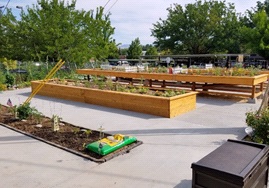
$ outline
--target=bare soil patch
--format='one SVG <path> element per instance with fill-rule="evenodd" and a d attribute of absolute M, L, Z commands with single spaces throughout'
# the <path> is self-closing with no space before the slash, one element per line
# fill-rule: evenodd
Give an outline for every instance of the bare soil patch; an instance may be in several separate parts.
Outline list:
<path fill-rule="evenodd" d="M 97 141 L 100 139 L 100 131 L 94 130 L 90 130 L 80 127 L 74 125 L 66 122 L 60 122 L 60 130 L 56 132 L 53 129 L 53 124 L 52 119 L 47 117 L 43 116 L 38 120 L 38 122 L 36 118 L 30 118 L 26 120 L 22 120 L 16 119 L 14 115 L 10 112 L 10 108 L 6 106 L 0 104 L 0 125 L 4 126 L 13 130 L 42 141 L 60 148 L 96 162 L 104 162 L 110 159 L 122 154 L 127 153 L 133 148 L 143 143 L 139 141 L 124 147 L 116 151 L 105 156 L 103 156 L 85 149 L 83 145 Z M 112 135 L 103 132 L 104 137 Z M 39 128 L 38 124 L 43 125 Z M 89 134 L 87 133 L 92 132 Z"/>

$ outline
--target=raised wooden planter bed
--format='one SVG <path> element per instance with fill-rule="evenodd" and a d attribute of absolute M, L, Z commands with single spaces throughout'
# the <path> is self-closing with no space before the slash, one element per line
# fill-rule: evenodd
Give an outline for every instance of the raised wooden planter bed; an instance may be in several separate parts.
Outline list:
<path fill-rule="evenodd" d="M 144 95 L 140 94 L 136 94 L 103 90 L 94 89 L 83 87 L 63 85 L 47 82 L 37 94 L 52 97 L 82 102 L 109 107 L 127 110 L 149 114 L 170 118 L 174 117 L 181 114 L 196 109 L 196 96 L 197 92 L 192 92 L 172 97 L 165 97 Z M 39 85 L 40 81 L 31 81 L 32 92 Z"/>
<path fill-rule="evenodd" d="M 115 76 L 113 77 L 136 79 L 140 79 L 149 80 L 149 86 L 154 85 L 154 80 L 163 80 L 162 88 L 170 84 L 165 82 L 173 81 L 180 84 L 173 84 L 174 87 L 185 87 L 189 88 L 193 91 L 197 91 L 203 93 L 214 93 L 226 95 L 232 95 L 248 97 L 253 99 L 261 95 L 264 89 L 263 85 L 267 80 L 267 74 L 263 74 L 251 77 L 249 76 L 222 76 L 200 75 L 173 74 L 157 73 L 138 73 L 114 71 L 110 71 L 95 69 L 78 69 L 77 72 L 79 74 L 92 75 Z"/>

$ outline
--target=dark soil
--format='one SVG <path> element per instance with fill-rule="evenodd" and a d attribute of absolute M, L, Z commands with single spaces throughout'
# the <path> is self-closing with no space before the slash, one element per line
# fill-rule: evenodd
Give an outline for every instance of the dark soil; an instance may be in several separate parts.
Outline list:
<path fill-rule="evenodd" d="M 100 132 L 95 130 L 90 130 L 91 132 L 90 134 L 86 134 L 88 133 L 87 129 L 70 124 L 66 122 L 60 122 L 60 130 L 56 132 L 53 129 L 53 124 L 52 119 L 47 117 L 43 116 L 37 121 L 38 118 L 30 118 L 26 120 L 20 120 L 15 118 L 11 112 L 11 108 L 4 106 L 0 104 L 0 121 L 0 125 L 5 126 L 14 130 L 43 141 L 50 144 L 66 150 L 81 156 L 87 158 L 96 162 L 104 162 L 116 156 L 127 152 L 134 147 L 142 143 L 139 141 L 116 151 L 106 156 L 102 156 L 88 150 L 84 148 L 84 145 L 90 143 L 94 142 L 100 139 Z M 105 137 L 111 135 L 104 133 L 102 133 Z M 42 125 L 42 127 L 37 127 L 38 123 Z"/>

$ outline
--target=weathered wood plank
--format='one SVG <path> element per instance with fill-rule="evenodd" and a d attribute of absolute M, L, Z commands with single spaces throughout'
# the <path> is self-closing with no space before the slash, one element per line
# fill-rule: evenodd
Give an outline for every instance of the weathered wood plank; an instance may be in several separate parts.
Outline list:
<path fill-rule="evenodd" d="M 173 97 L 165 97 L 153 96 L 120 92 L 93 89 L 81 87 L 62 85 L 50 83 L 46 83 L 44 86 L 37 94 L 52 97 L 82 102 L 109 107 L 127 110 L 160 116 L 165 117 L 171 118 L 195 109 L 196 107 L 196 96 L 197 92 L 192 92 Z M 32 91 L 39 85 L 39 81 L 31 81 Z"/>

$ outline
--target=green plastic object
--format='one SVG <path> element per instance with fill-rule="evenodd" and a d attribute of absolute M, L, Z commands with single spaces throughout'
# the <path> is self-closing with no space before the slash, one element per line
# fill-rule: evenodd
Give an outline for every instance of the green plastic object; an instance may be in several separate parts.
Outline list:
<path fill-rule="evenodd" d="M 113 152 L 125 146 L 135 142 L 138 140 L 134 137 L 130 136 L 126 136 L 119 134 L 115 134 L 117 135 L 107 137 L 95 142 L 91 143 L 87 145 L 86 146 L 87 149 L 103 156 Z"/>

